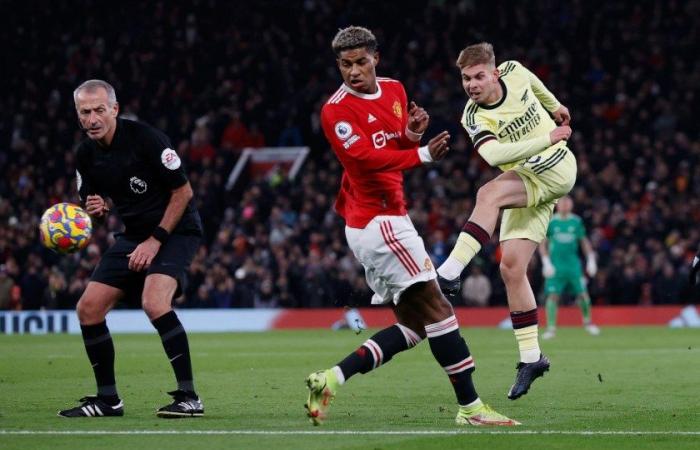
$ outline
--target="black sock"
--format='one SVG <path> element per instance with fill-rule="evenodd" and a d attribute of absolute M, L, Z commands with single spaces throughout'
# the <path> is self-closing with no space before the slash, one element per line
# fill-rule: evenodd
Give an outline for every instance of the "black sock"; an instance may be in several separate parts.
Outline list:
<path fill-rule="evenodd" d="M 396 324 L 378 332 L 365 342 L 354 352 L 349 355 L 343 360 L 337 364 L 343 373 L 346 380 L 357 373 L 366 373 L 391 360 L 394 355 L 400 352 L 411 348 L 420 342 L 421 338 L 414 332 L 408 328 L 400 324 Z"/>
<path fill-rule="evenodd" d="M 179 390 L 184 391 L 196 397 L 193 381 L 190 353 L 187 336 L 185 331 L 175 312 L 171 311 L 152 321 L 153 326 L 156 328 L 161 338 L 164 348 L 173 368 L 177 381 Z"/>
<path fill-rule="evenodd" d="M 479 398 L 474 387 L 471 374 L 475 370 L 473 361 L 466 343 L 460 334 L 456 317 L 454 315 L 438 323 L 428 325 L 425 327 L 430 347 L 435 358 L 447 374 L 454 388 L 459 405 L 466 406 Z"/>
<path fill-rule="evenodd" d="M 114 365 L 115 355 L 113 343 L 110 333 L 105 321 L 92 325 L 81 325 L 82 334 L 87 354 L 93 369 L 97 385 L 97 394 L 100 399 L 111 405 L 115 405 L 120 401 L 117 393 L 114 370 Z"/>

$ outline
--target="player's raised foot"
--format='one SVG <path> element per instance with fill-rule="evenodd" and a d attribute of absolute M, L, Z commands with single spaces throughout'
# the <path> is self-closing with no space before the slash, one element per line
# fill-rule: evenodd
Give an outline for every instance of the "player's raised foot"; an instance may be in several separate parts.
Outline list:
<path fill-rule="evenodd" d="M 172 403 L 162 407 L 156 411 L 156 416 L 163 418 L 177 418 L 200 417 L 204 416 L 204 410 L 202 401 L 195 394 L 179 390 L 168 392 L 174 399 Z"/>
<path fill-rule="evenodd" d="M 530 363 L 519 362 L 516 367 L 517 371 L 515 382 L 510 389 L 508 396 L 509 399 L 514 400 L 519 398 L 527 393 L 534 380 L 541 376 L 550 369 L 550 362 L 547 357 L 541 354 L 538 361 Z"/>
<path fill-rule="evenodd" d="M 600 328 L 594 324 L 590 323 L 584 326 L 585 330 L 591 335 L 596 336 L 600 334 Z"/>
<path fill-rule="evenodd" d="M 452 280 L 449 280 L 438 275 L 437 280 L 440 288 L 443 294 L 450 303 L 455 304 L 460 304 L 459 297 L 461 286 L 461 281 L 460 276 Z"/>
<path fill-rule="evenodd" d="M 69 418 L 84 417 L 118 417 L 124 415 L 124 410 L 123 403 L 120 399 L 116 405 L 110 405 L 96 396 L 87 396 L 80 399 L 81 405 L 71 408 L 59 411 L 58 416 Z"/>
<path fill-rule="evenodd" d="M 542 335 L 542 339 L 547 340 L 554 338 L 556 335 L 556 329 L 554 328 L 548 328 Z"/>
<path fill-rule="evenodd" d="M 492 408 L 485 404 L 481 404 L 470 407 L 460 407 L 456 417 L 455 422 L 460 425 L 487 426 L 514 426 L 521 425 L 521 423 L 505 416 L 493 410 Z"/>
<path fill-rule="evenodd" d="M 321 425 L 327 417 L 327 412 L 339 386 L 336 375 L 332 369 L 315 372 L 311 374 L 306 378 L 306 382 L 309 392 L 308 399 L 304 406 L 307 410 L 307 414 L 314 426 Z"/>

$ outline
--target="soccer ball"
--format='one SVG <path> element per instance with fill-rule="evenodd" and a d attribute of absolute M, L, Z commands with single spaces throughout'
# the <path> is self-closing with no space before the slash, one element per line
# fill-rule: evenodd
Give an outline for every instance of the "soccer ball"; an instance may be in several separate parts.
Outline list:
<path fill-rule="evenodd" d="M 90 239 L 92 232 L 92 223 L 90 217 L 80 206 L 69 203 L 58 203 L 47 209 L 42 216 L 39 229 L 41 242 L 45 247 L 62 254 L 67 254 L 76 252 L 86 247 Z"/>

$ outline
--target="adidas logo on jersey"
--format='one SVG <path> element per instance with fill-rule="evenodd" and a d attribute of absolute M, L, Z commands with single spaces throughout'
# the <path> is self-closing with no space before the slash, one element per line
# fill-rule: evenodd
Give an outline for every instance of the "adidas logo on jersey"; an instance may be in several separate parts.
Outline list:
<path fill-rule="evenodd" d="M 372 123 L 376 121 L 377 120 L 375 116 L 374 116 L 370 113 L 369 112 L 368 119 L 368 123 Z"/>
<path fill-rule="evenodd" d="M 528 90 L 526 89 L 522 97 L 521 96 L 521 101 L 524 103 L 526 103 L 528 100 L 529 99 Z"/>

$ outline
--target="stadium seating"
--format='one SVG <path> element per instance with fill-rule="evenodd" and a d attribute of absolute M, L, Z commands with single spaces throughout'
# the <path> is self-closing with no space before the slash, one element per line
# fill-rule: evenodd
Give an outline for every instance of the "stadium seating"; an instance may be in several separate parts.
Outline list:
<path fill-rule="evenodd" d="M 319 128 L 318 114 L 322 103 L 340 84 L 329 42 L 338 26 L 354 23 L 373 27 L 377 18 L 395 14 L 391 6 L 376 2 L 371 11 L 351 1 L 341 17 L 325 1 L 251 2 L 245 10 L 228 1 L 212 9 L 210 1 L 191 6 L 146 3 L 117 6 L 108 14 L 87 20 L 82 11 L 98 8 L 99 2 L 73 0 L 46 4 L 40 12 L 21 2 L 1 17 L 0 35 L 6 43 L 21 40 L 32 53 L 10 46 L 3 53 L 5 72 L 0 101 L 0 299 L 1 309 L 73 308 L 91 271 L 120 225 L 114 217 L 95 234 L 93 244 L 79 256 L 59 257 L 41 249 L 35 235 L 41 211 L 54 202 L 76 200 L 74 148 L 80 139 L 71 92 L 85 78 L 105 78 L 115 85 L 123 116 L 144 120 L 166 131 L 187 163 L 198 206 L 205 222 L 207 238 L 191 269 L 189 287 L 180 307 L 323 307 L 367 303 L 370 295 L 359 267 L 345 243 L 343 223 L 331 210 L 341 171 Z M 693 294 L 685 283 L 686 269 L 700 241 L 700 143 L 697 124 L 700 84 L 697 2 L 652 2 L 659 15 L 642 15 L 636 2 L 543 2 L 536 6 L 499 0 L 488 3 L 492 14 L 476 16 L 475 2 L 427 2 L 425 8 L 406 7 L 400 19 L 375 28 L 381 47 L 380 74 L 403 80 L 410 97 L 431 113 L 430 135 L 447 128 L 453 136 L 452 153 L 444 163 L 406 173 L 405 184 L 411 215 L 437 264 L 445 257 L 472 206 L 477 187 L 496 175 L 472 150 L 458 122 L 465 99 L 453 61 L 463 45 L 485 38 L 494 44 L 498 60 L 518 59 L 532 69 L 572 112 L 574 133 L 571 144 L 579 162 L 578 182 L 573 192 L 576 212 L 583 217 L 599 259 L 600 271 L 588 286 L 596 304 L 666 304 L 693 301 Z M 222 185 L 243 147 L 302 144 L 311 147 L 311 156 L 294 182 L 259 177 L 227 194 Z M 505 294 L 498 273 L 498 248 L 495 239 L 475 262 L 492 283 L 491 305 L 505 305 Z M 285 20 L 290 10 L 305 10 L 300 22 Z M 530 267 L 534 288 L 540 288 L 539 266 Z"/>

